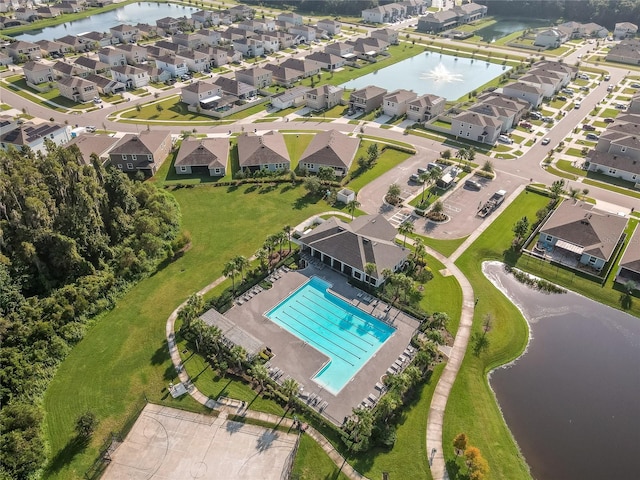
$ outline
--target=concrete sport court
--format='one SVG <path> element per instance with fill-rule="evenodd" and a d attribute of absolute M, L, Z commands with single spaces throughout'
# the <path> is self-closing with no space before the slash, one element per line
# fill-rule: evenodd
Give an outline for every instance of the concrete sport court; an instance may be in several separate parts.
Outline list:
<path fill-rule="evenodd" d="M 124 441 L 111 455 L 111 461 L 102 478 L 106 480 L 138 479 L 158 480 L 162 479 L 183 480 L 218 478 L 227 480 L 244 479 L 280 480 L 293 459 L 297 436 L 261 427 L 226 420 L 226 416 L 223 412 L 217 417 L 193 413 L 152 404 L 147 404 Z"/>

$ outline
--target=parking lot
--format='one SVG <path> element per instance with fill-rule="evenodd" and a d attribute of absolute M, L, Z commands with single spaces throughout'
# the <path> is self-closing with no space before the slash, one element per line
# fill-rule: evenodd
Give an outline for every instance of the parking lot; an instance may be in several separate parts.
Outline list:
<path fill-rule="evenodd" d="M 484 219 L 476 215 L 481 206 L 498 190 L 506 190 L 508 197 L 523 180 L 512 175 L 500 172 L 493 181 L 477 176 L 467 176 L 455 186 L 453 191 L 443 199 L 444 211 L 449 217 L 449 222 L 437 224 L 420 217 L 415 223 L 415 232 L 424 235 L 440 239 L 454 239 L 468 236 L 492 216 L 490 215 Z M 476 181 L 482 186 L 479 191 L 464 186 L 465 181 L 470 179 Z"/>

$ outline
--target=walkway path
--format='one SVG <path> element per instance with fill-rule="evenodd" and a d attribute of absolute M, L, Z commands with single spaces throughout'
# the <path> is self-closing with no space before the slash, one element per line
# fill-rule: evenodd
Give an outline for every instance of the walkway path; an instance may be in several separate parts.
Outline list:
<path fill-rule="evenodd" d="M 318 443 L 340 470 L 351 480 L 369 480 L 350 466 L 346 460 L 320 432 L 309 426 L 305 432 Z M 189 300 L 185 300 L 169 316 L 166 323 L 166 334 L 169 352 L 174 366 L 182 383 L 186 385 L 190 385 L 190 378 L 183 365 L 175 338 L 175 323 L 178 313 Z M 235 412 L 245 417 L 291 428 L 293 427 L 293 420 L 285 417 L 244 409 Z M 189 391 L 193 399 L 209 408 L 217 410 L 228 410 L 228 408 L 202 393 L 193 384 Z M 226 277 L 219 277 L 196 293 L 203 296 L 224 281 Z"/>

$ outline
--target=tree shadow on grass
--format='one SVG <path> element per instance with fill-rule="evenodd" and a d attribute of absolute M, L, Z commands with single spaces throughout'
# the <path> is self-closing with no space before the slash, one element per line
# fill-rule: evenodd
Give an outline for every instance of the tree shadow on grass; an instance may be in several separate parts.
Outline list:
<path fill-rule="evenodd" d="M 75 456 L 84 452 L 88 446 L 89 442 L 88 440 L 76 436 L 69 440 L 65 447 L 61 450 L 53 457 L 46 470 L 48 474 L 53 474 L 61 470 L 66 465 L 70 464 Z"/>
<path fill-rule="evenodd" d="M 308 194 L 307 195 L 300 197 L 294 201 L 292 207 L 296 210 L 301 210 L 308 207 L 310 205 L 317 203 L 319 199 L 318 197 Z"/>
<path fill-rule="evenodd" d="M 171 359 L 169 352 L 167 342 L 168 341 L 164 340 L 161 346 L 155 351 L 151 357 L 151 365 L 160 365 Z"/>
<path fill-rule="evenodd" d="M 448 460 L 446 463 L 446 468 L 448 473 L 451 480 L 468 480 L 469 478 L 468 473 L 461 471 L 462 467 L 454 460 Z"/>

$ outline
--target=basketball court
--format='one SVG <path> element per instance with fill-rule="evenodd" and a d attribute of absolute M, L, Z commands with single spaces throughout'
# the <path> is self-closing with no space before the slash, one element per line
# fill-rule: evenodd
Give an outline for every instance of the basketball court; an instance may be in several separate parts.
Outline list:
<path fill-rule="evenodd" d="M 111 460 L 102 478 L 108 480 L 137 479 L 170 480 L 185 480 L 212 478 L 229 479 L 251 479 L 280 480 L 293 459 L 297 436 L 261 427 L 226 420 L 225 416 L 216 417 L 193 413 L 156 405 L 147 404 L 124 441 L 111 455 Z"/>

